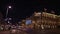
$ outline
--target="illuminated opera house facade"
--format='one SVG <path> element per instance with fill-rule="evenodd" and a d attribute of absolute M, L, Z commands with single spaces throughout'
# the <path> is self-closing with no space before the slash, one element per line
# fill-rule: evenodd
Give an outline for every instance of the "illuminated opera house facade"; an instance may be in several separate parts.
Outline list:
<path fill-rule="evenodd" d="M 45 27 L 49 27 L 53 28 L 56 27 L 57 23 L 58 25 L 57 20 L 57 15 L 52 14 L 45 12 L 40 13 L 42 12 L 35 12 L 32 18 L 32 24 L 34 20 L 37 26 L 38 25 L 39 26 L 40 25 L 43 29 L 43 25 Z"/>
<path fill-rule="evenodd" d="M 48 28 L 57 28 L 55 27 L 60 26 L 60 16 L 53 14 L 45 12 L 34 12 L 34 14 L 28 19 L 30 19 L 32 23 L 30 24 L 32 25 L 36 28 L 40 28 L 38 29 L 43 28 L 41 29 Z"/>

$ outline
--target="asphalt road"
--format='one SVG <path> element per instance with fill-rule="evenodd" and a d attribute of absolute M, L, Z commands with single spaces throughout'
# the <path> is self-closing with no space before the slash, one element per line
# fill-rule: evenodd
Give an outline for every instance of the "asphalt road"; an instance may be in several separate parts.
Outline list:
<path fill-rule="evenodd" d="M 0 34 L 60 34 L 60 29 L 50 29 L 48 30 L 34 30 L 29 32 L 25 31 L 17 30 L 15 33 L 10 31 L 0 31 Z"/>

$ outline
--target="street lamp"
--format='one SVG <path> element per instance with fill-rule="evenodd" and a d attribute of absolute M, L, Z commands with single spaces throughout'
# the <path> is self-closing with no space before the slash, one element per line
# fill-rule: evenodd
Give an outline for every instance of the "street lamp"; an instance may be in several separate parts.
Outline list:
<path fill-rule="evenodd" d="M 6 16 L 6 20 L 4 21 L 8 21 L 8 17 L 7 19 L 9 9 L 13 8 L 10 6 L 7 7 Z"/>
<path fill-rule="evenodd" d="M 11 6 L 8 6 L 8 8 L 11 8 Z"/>
<path fill-rule="evenodd" d="M 11 6 L 8 6 L 7 8 L 6 15 L 6 19 L 7 17 L 9 8 L 10 10 L 11 8 Z"/>

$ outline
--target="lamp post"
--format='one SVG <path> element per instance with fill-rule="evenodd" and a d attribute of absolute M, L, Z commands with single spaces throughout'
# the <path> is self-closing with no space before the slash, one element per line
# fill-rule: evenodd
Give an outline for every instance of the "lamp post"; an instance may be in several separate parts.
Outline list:
<path fill-rule="evenodd" d="M 7 9 L 6 13 L 6 17 L 7 19 L 8 12 L 11 7 L 12 6 L 8 6 Z"/>
<path fill-rule="evenodd" d="M 6 22 L 7 20 L 9 24 L 8 17 L 7 19 L 9 9 L 11 9 L 11 6 L 9 6 L 7 7 L 6 16 Z"/>

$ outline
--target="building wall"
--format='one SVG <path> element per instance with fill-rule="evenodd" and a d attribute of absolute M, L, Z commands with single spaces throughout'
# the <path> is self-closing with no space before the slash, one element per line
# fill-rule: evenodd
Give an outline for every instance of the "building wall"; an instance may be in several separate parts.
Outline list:
<path fill-rule="evenodd" d="M 59 15 L 57 19 L 58 25 L 59 27 L 60 25 L 60 17 Z"/>
<path fill-rule="evenodd" d="M 50 28 L 56 28 L 59 24 L 60 26 L 60 17 L 57 15 L 45 12 L 42 12 L 42 15 L 41 12 L 34 12 L 34 13 L 31 17 L 24 20 L 22 22 L 26 23 L 26 20 L 29 19 L 32 21 L 32 24 L 30 24 L 34 27 L 32 28 L 38 28 L 39 30 L 39 28 L 43 29 L 47 27 Z M 26 25 L 26 24 L 25 23 L 25 25 Z"/>
<path fill-rule="evenodd" d="M 40 23 L 50 24 L 48 23 L 52 24 L 55 24 L 56 22 L 57 17 L 56 16 L 58 15 L 54 15 L 49 13 L 44 13 L 43 11 L 42 15 L 41 17 L 41 12 L 39 15 L 38 13 L 34 14 L 33 18 L 32 16 L 33 20 L 37 21 L 36 22 L 40 21 Z"/>
<path fill-rule="evenodd" d="M 45 26 L 45 25 L 56 26 L 59 23 L 57 22 L 57 15 L 51 14 L 50 13 L 42 12 L 42 15 L 41 12 L 35 12 L 31 18 L 32 21 L 35 21 L 35 25 L 40 25 L 41 26 L 42 24 Z M 33 23 L 33 22 L 32 23 Z"/>

